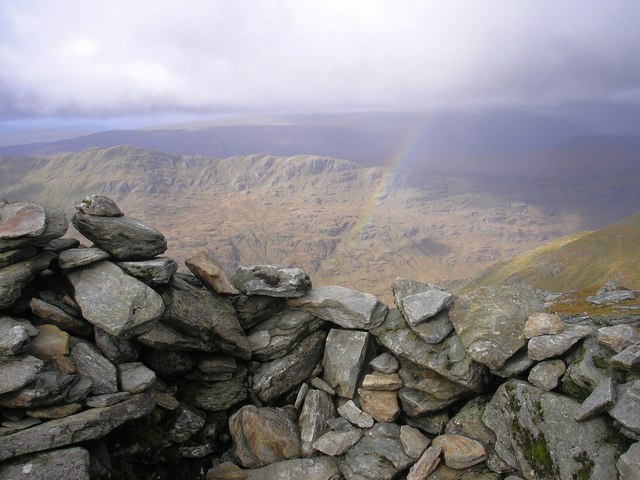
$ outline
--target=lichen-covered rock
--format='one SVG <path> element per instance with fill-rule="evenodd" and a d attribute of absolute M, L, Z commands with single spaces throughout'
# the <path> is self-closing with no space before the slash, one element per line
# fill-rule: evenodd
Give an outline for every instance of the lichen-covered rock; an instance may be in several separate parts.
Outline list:
<path fill-rule="evenodd" d="M 32 356 L 23 356 L 19 357 L 9 357 L 0 361 L 0 395 L 15 391 L 30 383 L 35 379 L 37 374 L 42 368 L 44 364 L 43 361 Z"/>
<path fill-rule="evenodd" d="M 581 339 L 586 337 L 592 333 L 592 329 L 584 325 L 568 325 L 564 331 L 558 334 L 537 336 L 530 339 L 528 345 L 528 357 L 534 360 L 540 361 L 560 355 L 564 353 Z"/>
<path fill-rule="evenodd" d="M 113 200 L 109 197 L 97 195 L 92 195 L 86 197 L 75 205 L 76 209 L 88 215 L 108 217 L 122 217 L 124 214 Z"/>
<path fill-rule="evenodd" d="M 91 379 L 93 383 L 91 392 L 98 395 L 110 393 L 114 393 L 118 391 L 118 383 L 116 367 L 107 359 L 99 353 L 98 349 L 92 345 L 87 343 L 79 343 L 71 350 L 71 357 L 77 368 L 78 373 Z"/>
<path fill-rule="evenodd" d="M 298 422 L 300 432 L 301 444 L 301 456 L 311 456 L 314 451 L 314 442 L 330 429 L 326 422 L 336 417 L 336 411 L 331 396 L 325 392 L 315 389 L 311 389 L 305 397 L 304 402 Z"/>
<path fill-rule="evenodd" d="M 395 281 L 393 286 L 394 302 L 405 319 L 410 325 L 418 325 L 433 317 L 453 303 L 454 298 L 451 294 L 432 285 L 416 281 L 411 281 L 399 278 Z"/>
<path fill-rule="evenodd" d="M 332 329 L 327 336 L 323 359 L 324 381 L 334 389 L 336 394 L 344 398 L 353 398 L 358 384 L 364 371 L 364 367 L 371 344 L 370 334 L 366 332 L 336 329 Z"/>
<path fill-rule="evenodd" d="M 561 319 L 558 315 L 539 312 L 536 312 L 528 317 L 523 328 L 523 335 L 528 339 L 542 335 L 552 335 L 560 333 L 564 330 L 565 326 Z"/>
<path fill-rule="evenodd" d="M 305 295 L 311 288 L 311 281 L 309 277 L 305 272 L 298 268 L 288 268 L 278 265 L 257 265 L 248 267 L 240 267 L 236 270 L 231 279 L 235 287 L 242 292 L 248 295 L 265 295 L 275 297 L 293 298 Z"/>
<path fill-rule="evenodd" d="M 11 480 L 40 480 L 53 479 L 76 480 L 90 480 L 90 455 L 86 449 L 79 447 L 70 448 L 26 455 L 18 459 L 7 462 L 0 465 L 0 478 Z"/>
<path fill-rule="evenodd" d="M 609 411 L 609 415 L 624 427 L 623 434 L 640 441 L 640 379 L 620 385 L 616 387 L 616 400 L 614 405 Z"/>
<path fill-rule="evenodd" d="M 528 377 L 528 381 L 532 384 L 547 391 L 552 390 L 557 387 L 560 377 L 566 372 L 566 364 L 561 360 L 557 359 L 555 360 L 549 360 L 541 362 L 534 366 L 531 370 Z"/>

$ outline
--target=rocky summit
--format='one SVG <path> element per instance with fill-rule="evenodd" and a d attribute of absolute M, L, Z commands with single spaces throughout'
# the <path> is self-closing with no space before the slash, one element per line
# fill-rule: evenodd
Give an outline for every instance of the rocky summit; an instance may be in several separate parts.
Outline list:
<path fill-rule="evenodd" d="M 394 309 L 372 295 L 342 286 L 314 286 L 304 270 L 287 265 L 247 265 L 227 273 L 211 252 L 194 252 L 181 271 L 171 258 L 159 257 L 168 247 L 164 236 L 150 225 L 127 216 L 110 197 L 92 196 L 78 202 L 72 223 L 90 242 L 64 238 L 68 224 L 63 211 L 34 203 L 0 203 L 0 479 L 267 480 L 491 479 L 632 480 L 640 479 L 640 317 L 633 309 L 622 315 L 555 314 L 548 293 L 517 284 L 476 287 L 457 294 L 411 279 L 397 279 L 393 286 Z M 592 302 L 624 302 L 638 293 L 604 285 Z"/>

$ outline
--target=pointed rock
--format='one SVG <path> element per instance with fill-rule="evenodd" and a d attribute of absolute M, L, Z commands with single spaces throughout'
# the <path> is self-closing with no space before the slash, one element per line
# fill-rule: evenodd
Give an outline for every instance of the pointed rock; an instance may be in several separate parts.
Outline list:
<path fill-rule="evenodd" d="M 309 277 L 305 272 L 298 268 L 288 268 L 277 265 L 256 265 L 248 267 L 239 267 L 233 275 L 232 281 L 236 288 L 247 295 L 265 295 L 275 297 L 293 298 L 305 295 L 311 288 L 311 281 Z"/>
<path fill-rule="evenodd" d="M 440 463 L 440 459 L 441 447 L 437 446 L 432 446 L 427 449 L 424 452 L 417 462 L 411 467 L 407 476 L 407 480 L 423 480 L 427 479 Z"/>
<path fill-rule="evenodd" d="M 329 431 L 323 435 L 313 443 L 313 449 L 330 456 L 338 456 L 343 454 L 359 441 L 362 437 L 362 432 L 359 430 L 353 430 L 349 431 Z"/>
<path fill-rule="evenodd" d="M 99 353 L 98 349 L 92 345 L 87 343 L 78 343 L 72 350 L 70 356 L 76 365 L 78 373 L 92 379 L 93 383 L 92 392 L 95 394 L 101 394 L 114 393 L 118 391 L 117 371 L 115 366 L 107 359 Z"/>
<path fill-rule="evenodd" d="M 301 441 L 301 456 L 312 456 L 314 449 L 314 442 L 330 429 L 326 422 L 336 417 L 336 413 L 331 396 L 322 391 L 313 389 L 308 392 L 305 398 L 301 413 L 298 421 L 299 425 Z"/>
<path fill-rule="evenodd" d="M 169 283 L 171 279 L 178 269 L 178 265 L 173 259 L 166 257 L 158 257 L 148 260 L 116 262 L 117 265 L 130 275 L 149 285 L 164 285 Z"/>
<path fill-rule="evenodd" d="M 77 248 L 65 250 L 58 255 L 58 264 L 62 270 L 67 270 L 88 265 L 99 261 L 108 259 L 110 254 L 98 248 Z"/>
<path fill-rule="evenodd" d="M 603 380 L 585 400 L 582 404 L 580 409 L 575 418 L 578 421 L 582 421 L 597 414 L 602 412 L 611 406 L 615 400 L 615 387 L 611 377 L 608 377 Z"/>
<path fill-rule="evenodd" d="M 240 292 L 233 284 L 227 273 L 221 265 L 217 262 L 206 252 L 203 251 L 185 260 L 185 264 L 193 274 L 201 280 L 205 286 L 215 292 L 224 295 L 238 295 Z"/>
<path fill-rule="evenodd" d="M 16 301 L 21 295 L 23 290 L 39 273 L 48 268 L 50 263 L 57 256 L 51 252 L 43 252 L 34 257 L 8 266 L 0 269 L 0 310 L 8 307 Z"/>
<path fill-rule="evenodd" d="M 364 412 L 359 408 L 355 404 L 351 399 L 337 409 L 339 415 L 346 419 L 351 423 L 361 428 L 369 428 L 373 426 L 374 422 L 373 418 L 369 414 Z"/>
<path fill-rule="evenodd" d="M 366 332 L 335 329 L 331 329 L 327 338 L 323 361 L 324 379 L 336 392 L 340 396 L 344 398 L 353 398 L 359 381 L 361 377 L 371 343 L 370 334 Z"/>

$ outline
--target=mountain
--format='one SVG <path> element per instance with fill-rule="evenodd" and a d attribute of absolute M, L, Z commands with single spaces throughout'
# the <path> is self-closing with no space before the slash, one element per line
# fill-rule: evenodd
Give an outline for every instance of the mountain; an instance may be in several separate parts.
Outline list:
<path fill-rule="evenodd" d="M 582 215 L 570 210 L 551 210 L 524 201 L 527 185 L 512 185 L 504 179 L 492 182 L 479 177 L 436 174 L 422 177 L 420 181 L 399 176 L 395 170 L 362 166 L 349 161 L 317 156 L 278 157 L 266 155 L 237 156 L 224 159 L 200 156 L 182 156 L 122 146 L 55 156 L 50 158 L 4 157 L 0 163 L 0 191 L 6 200 L 44 200 L 73 214 L 73 203 L 92 193 L 113 197 L 125 211 L 165 232 L 169 242 L 169 254 L 179 261 L 205 248 L 230 270 L 240 264 L 275 263 L 300 266 L 310 273 L 317 283 L 350 285 L 364 291 L 371 291 L 390 301 L 389 287 L 397 275 L 439 283 L 465 278 L 501 260 L 582 228 Z M 505 195 L 494 193 L 500 185 Z"/>

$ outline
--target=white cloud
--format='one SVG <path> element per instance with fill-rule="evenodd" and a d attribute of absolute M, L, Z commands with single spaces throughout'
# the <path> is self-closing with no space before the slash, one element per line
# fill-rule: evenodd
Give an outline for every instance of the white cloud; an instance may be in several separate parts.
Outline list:
<path fill-rule="evenodd" d="M 630 0 L 597 1 L 505 0 L 395 0 L 272 0 L 92 1 L 0 0 L 0 115 L 91 114 L 132 114 L 154 110 L 323 110 L 361 108 L 451 108 L 617 100 L 640 103 L 640 60 L 635 50 L 640 41 L 640 29 L 634 24 L 640 13 L 640 3 Z"/>

